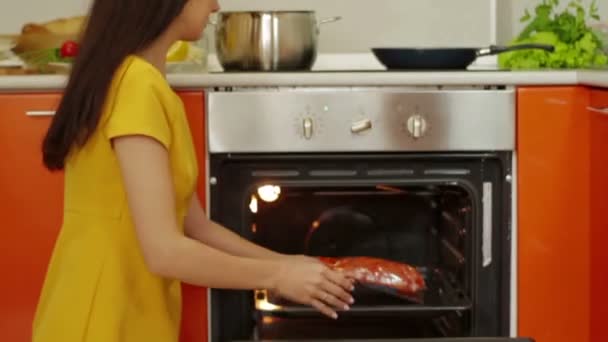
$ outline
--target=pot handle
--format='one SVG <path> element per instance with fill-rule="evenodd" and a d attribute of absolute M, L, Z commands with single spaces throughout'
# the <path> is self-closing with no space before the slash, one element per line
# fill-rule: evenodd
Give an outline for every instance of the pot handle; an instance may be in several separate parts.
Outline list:
<path fill-rule="evenodd" d="M 319 22 L 319 25 L 335 22 L 340 20 L 343 18 L 340 16 L 336 16 L 332 17 L 323 19 Z"/>
<path fill-rule="evenodd" d="M 505 52 L 528 49 L 541 49 L 550 52 L 554 52 L 556 48 L 552 45 L 544 44 L 517 44 L 519 45 L 505 46 L 499 46 L 493 45 L 488 48 L 481 49 L 477 51 L 477 57 L 493 55 Z"/>

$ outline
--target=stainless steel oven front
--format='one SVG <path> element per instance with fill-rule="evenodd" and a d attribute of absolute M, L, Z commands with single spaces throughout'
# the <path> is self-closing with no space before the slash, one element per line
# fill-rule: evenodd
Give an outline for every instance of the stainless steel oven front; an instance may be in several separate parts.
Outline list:
<path fill-rule="evenodd" d="M 512 209 L 515 132 L 515 93 L 509 88 L 378 87 L 374 88 L 349 88 L 234 88 L 209 91 L 207 100 L 209 152 L 209 195 L 210 217 L 249 239 L 279 252 L 317 256 L 371 256 L 413 264 L 424 276 L 428 286 L 421 304 L 361 289 L 355 291 L 356 304 L 336 321 L 324 318 L 312 309 L 276 298 L 264 289 L 252 291 L 210 290 L 210 341 L 443 338 L 508 338 L 513 336 L 512 285 L 513 213 Z"/>

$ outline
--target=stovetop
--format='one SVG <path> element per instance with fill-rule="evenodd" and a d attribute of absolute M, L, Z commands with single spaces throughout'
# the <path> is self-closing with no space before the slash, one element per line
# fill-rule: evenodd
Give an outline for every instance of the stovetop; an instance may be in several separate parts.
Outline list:
<path fill-rule="evenodd" d="M 430 70 L 426 69 L 398 70 L 376 69 L 351 69 L 353 70 L 341 69 L 331 70 L 327 69 L 305 70 L 301 70 L 267 71 L 210 71 L 209 74 L 222 74 L 226 75 L 231 74 L 270 73 L 274 73 L 278 74 L 283 73 L 316 74 L 323 73 L 422 73 L 460 73 L 465 72 L 469 73 L 486 72 L 508 72 L 508 69 L 499 69 L 481 68 L 479 69 L 434 69 Z"/>

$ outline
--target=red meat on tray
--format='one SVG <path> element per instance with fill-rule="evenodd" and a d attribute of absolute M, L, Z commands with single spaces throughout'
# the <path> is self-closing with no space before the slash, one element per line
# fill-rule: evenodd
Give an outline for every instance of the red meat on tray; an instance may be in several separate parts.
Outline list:
<path fill-rule="evenodd" d="M 383 289 L 388 292 L 401 296 L 416 302 L 420 302 L 422 293 L 426 288 L 425 280 L 421 273 L 415 268 L 407 264 L 379 258 L 367 257 L 344 257 L 340 258 L 320 257 L 319 259 L 330 268 L 342 271 L 350 275 L 358 282 L 364 285 L 369 285 L 378 289 Z"/>

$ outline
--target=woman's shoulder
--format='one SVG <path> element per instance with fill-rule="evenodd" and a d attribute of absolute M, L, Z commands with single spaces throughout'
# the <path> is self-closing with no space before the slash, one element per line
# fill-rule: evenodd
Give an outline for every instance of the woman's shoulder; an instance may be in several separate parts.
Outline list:
<path fill-rule="evenodd" d="M 175 94 L 160 71 L 143 59 L 136 56 L 128 56 L 115 73 L 102 118 L 102 124 L 106 137 L 111 138 L 128 134 L 144 134 L 153 136 L 167 146 L 171 144 L 171 123 L 175 122 L 175 118 L 182 112 Z"/>
<path fill-rule="evenodd" d="M 124 60 L 120 66 L 115 76 L 114 87 L 123 92 L 132 92 L 135 97 L 138 93 L 152 91 L 157 92 L 160 96 L 164 93 L 172 93 L 172 90 L 165 78 L 158 69 L 142 58 L 135 55 L 129 55 Z"/>
<path fill-rule="evenodd" d="M 113 112 L 126 112 L 131 116 L 133 111 L 140 111 L 146 108 L 150 109 L 151 107 L 164 110 L 166 116 L 171 117 L 179 114 L 180 99 L 171 87 L 162 73 L 155 67 L 144 59 L 135 55 L 131 55 L 124 59 L 124 60 L 115 73 L 109 92 L 108 105 L 108 110 L 115 115 Z"/>

